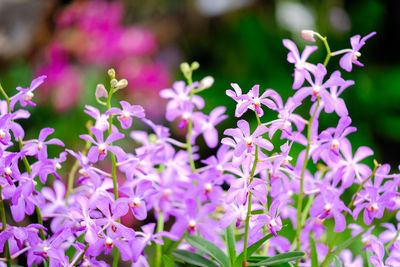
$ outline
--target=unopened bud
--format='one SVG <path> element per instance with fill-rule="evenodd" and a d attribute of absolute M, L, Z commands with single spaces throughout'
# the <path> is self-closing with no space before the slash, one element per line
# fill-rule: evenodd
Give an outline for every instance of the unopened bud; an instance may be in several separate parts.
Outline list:
<path fill-rule="evenodd" d="M 189 75 L 191 71 L 191 69 L 188 63 L 186 62 L 180 64 L 180 68 L 182 72 L 185 76 Z"/>
<path fill-rule="evenodd" d="M 119 81 L 118 82 L 115 87 L 116 90 L 122 89 L 128 86 L 128 81 L 126 79 L 122 79 Z"/>
<path fill-rule="evenodd" d="M 98 84 L 96 88 L 95 95 L 96 99 L 99 103 L 104 105 L 105 104 L 102 100 L 101 102 L 101 98 L 108 98 L 108 93 L 103 84 Z"/>
<path fill-rule="evenodd" d="M 110 81 L 110 85 L 115 88 L 117 86 L 118 82 L 115 78 Z"/>
<path fill-rule="evenodd" d="M 116 73 L 114 69 L 112 68 L 108 70 L 108 74 L 110 78 L 111 79 L 115 79 L 116 75 Z"/>
<path fill-rule="evenodd" d="M 214 78 L 210 76 L 207 76 L 203 78 L 200 82 L 200 88 L 202 89 L 206 89 L 210 88 L 213 84 L 214 82 Z"/>
<path fill-rule="evenodd" d="M 315 42 L 314 36 L 315 32 L 311 30 L 302 30 L 300 35 L 303 40 L 310 42 Z"/>
<path fill-rule="evenodd" d="M 197 70 L 200 66 L 200 64 L 196 61 L 194 61 L 191 65 L 191 67 L 190 67 L 192 71 Z"/>

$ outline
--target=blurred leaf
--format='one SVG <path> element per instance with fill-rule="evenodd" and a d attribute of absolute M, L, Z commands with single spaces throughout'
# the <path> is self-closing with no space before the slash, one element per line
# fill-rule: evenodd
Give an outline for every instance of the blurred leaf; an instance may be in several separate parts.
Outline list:
<path fill-rule="evenodd" d="M 225 254 L 219 247 L 207 240 L 197 236 L 191 235 L 186 238 L 187 241 L 190 245 L 213 258 L 221 264 L 221 266 L 225 267 L 229 267 L 230 266 L 228 258 Z"/>
<path fill-rule="evenodd" d="M 272 234 L 268 234 L 250 246 L 247 248 L 248 258 L 254 253 L 257 251 L 257 250 L 262 244 L 273 236 Z M 243 252 L 237 256 L 234 266 L 242 266 L 242 261 L 243 263 L 244 257 Z"/>
<path fill-rule="evenodd" d="M 226 238 L 228 254 L 231 267 L 234 263 L 236 258 L 236 243 L 234 231 L 232 225 L 229 225 L 226 229 Z"/>
<path fill-rule="evenodd" d="M 173 256 L 185 262 L 196 266 L 207 267 L 217 267 L 219 266 L 210 260 L 205 258 L 200 255 L 190 251 L 182 250 L 175 250 L 172 254 L 173 254 Z"/>
<path fill-rule="evenodd" d="M 295 251 L 297 252 L 291 252 L 283 253 L 273 257 L 271 257 L 267 259 L 262 261 L 255 264 L 247 265 L 250 266 L 266 266 L 270 265 L 286 263 L 292 261 L 302 258 L 305 254 L 304 252 L 299 252 Z"/>

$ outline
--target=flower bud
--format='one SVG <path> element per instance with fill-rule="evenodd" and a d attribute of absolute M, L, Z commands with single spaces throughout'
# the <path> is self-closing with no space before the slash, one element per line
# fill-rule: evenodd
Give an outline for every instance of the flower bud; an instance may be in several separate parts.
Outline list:
<path fill-rule="evenodd" d="M 214 82 L 214 78 L 210 76 L 207 76 L 203 78 L 200 82 L 200 88 L 202 89 L 206 89 L 210 88 L 213 84 Z"/>
<path fill-rule="evenodd" d="M 103 84 L 98 84 L 96 88 L 95 95 L 97 99 L 99 99 L 103 97 L 107 98 L 108 97 L 108 93 Z"/>
<path fill-rule="evenodd" d="M 123 79 L 119 80 L 115 87 L 116 90 L 122 89 L 128 86 L 128 81 L 126 79 Z"/>
<path fill-rule="evenodd" d="M 300 35 L 303 40 L 310 42 L 315 42 L 314 36 L 315 32 L 311 30 L 302 30 Z"/>
<path fill-rule="evenodd" d="M 110 78 L 111 79 L 115 79 L 116 73 L 114 69 L 112 68 L 108 70 L 108 74 Z"/>
<path fill-rule="evenodd" d="M 197 70 L 200 66 L 200 64 L 196 61 L 194 61 L 191 65 L 191 67 L 190 67 L 192 71 Z"/>
<path fill-rule="evenodd" d="M 118 82 L 115 78 L 111 80 L 110 83 L 111 87 L 115 87 L 114 88 L 117 86 Z"/>
<path fill-rule="evenodd" d="M 182 63 L 181 62 L 180 68 L 182 72 L 185 76 L 188 76 L 190 74 L 191 70 L 189 64 L 186 62 Z"/>

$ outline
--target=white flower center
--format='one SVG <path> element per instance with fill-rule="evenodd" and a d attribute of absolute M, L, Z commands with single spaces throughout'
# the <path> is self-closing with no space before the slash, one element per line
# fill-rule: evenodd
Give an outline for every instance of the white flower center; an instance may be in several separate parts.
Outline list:
<path fill-rule="evenodd" d="M 99 145 L 98 148 L 98 152 L 101 154 L 106 154 L 106 150 L 107 152 L 105 144 L 104 145 L 103 143 Z"/>
<path fill-rule="evenodd" d="M 23 99 L 25 101 L 29 101 L 33 98 L 34 94 L 30 91 L 28 91 L 25 95 Z"/>

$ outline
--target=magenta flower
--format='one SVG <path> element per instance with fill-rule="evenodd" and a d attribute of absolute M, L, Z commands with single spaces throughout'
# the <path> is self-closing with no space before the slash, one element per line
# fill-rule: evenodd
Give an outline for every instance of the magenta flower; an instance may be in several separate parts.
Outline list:
<path fill-rule="evenodd" d="M 18 101 L 22 107 L 25 107 L 26 105 L 35 106 L 37 105 L 35 103 L 31 101 L 33 97 L 34 96 L 33 91 L 42 84 L 47 77 L 46 75 L 42 75 L 32 81 L 30 86 L 29 88 L 25 88 L 19 87 L 16 88 L 19 92 L 11 98 L 10 104 L 11 110 L 14 110 L 14 106 Z"/>
<path fill-rule="evenodd" d="M 235 100 L 243 100 L 238 103 L 237 111 L 237 115 L 241 116 L 247 109 L 250 109 L 256 111 L 259 116 L 262 117 L 264 113 L 262 107 L 261 109 L 261 104 L 265 105 L 271 109 L 275 106 L 274 102 L 270 99 L 266 98 L 270 96 L 272 90 L 271 89 L 267 90 L 260 96 L 259 95 L 259 85 L 254 85 L 251 90 L 247 94 L 238 96 Z"/>
<path fill-rule="evenodd" d="M 234 156 L 237 157 L 241 156 L 245 152 L 250 153 L 254 150 L 256 145 L 270 151 L 273 149 L 272 143 L 267 140 L 262 138 L 261 135 L 267 132 L 268 128 L 262 125 L 258 126 L 256 130 L 250 135 L 250 128 L 248 122 L 244 120 L 239 120 L 237 124 L 239 128 L 233 128 L 225 130 L 224 134 L 229 135 L 233 137 L 233 139 L 229 138 L 223 138 L 221 142 L 226 145 L 231 146 L 235 148 L 234 152 Z"/>
<path fill-rule="evenodd" d="M 196 134 L 202 133 L 205 141 L 208 147 L 213 148 L 217 146 L 219 141 L 218 136 L 218 131 L 214 127 L 229 116 L 223 114 L 227 108 L 223 107 L 218 107 L 211 111 L 209 116 L 199 112 L 195 113 L 193 116 Z"/>
<path fill-rule="evenodd" d="M 341 77 L 339 71 L 334 72 L 330 77 L 325 83 L 323 81 L 327 73 L 327 71 L 323 64 L 318 64 L 314 73 L 315 80 L 313 82 L 310 75 L 307 71 L 304 76 L 311 85 L 311 87 L 303 87 L 297 91 L 293 98 L 296 102 L 302 102 L 307 96 L 311 96 L 311 101 L 315 101 L 319 95 L 323 101 L 330 103 L 332 102 L 330 93 L 326 89 L 333 86 L 339 86 L 343 85 L 345 81 Z"/>
<path fill-rule="evenodd" d="M 360 62 L 358 61 L 358 57 L 362 56 L 360 55 L 362 54 L 358 51 L 365 45 L 365 41 L 370 38 L 376 34 L 376 32 L 373 32 L 368 35 L 362 38 L 361 37 L 360 35 L 353 36 L 350 40 L 351 45 L 352 47 L 351 51 L 347 53 L 341 58 L 339 63 L 342 68 L 349 72 L 352 70 L 352 64 L 354 64 L 360 66 L 365 66 Z"/>
<path fill-rule="evenodd" d="M 344 211 L 351 212 L 344 204 L 341 200 L 338 193 L 328 189 L 321 185 L 321 194 L 316 197 L 310 210 L 310 215 L 320 219 L 330 218 L 334 217 L 335 222 L 334 232 L 342 232 L 346 227 L 346 221 L 344 215 L 341 213 Z"/>
<path fill-rule="evenodd" d="M 114 132 L 109 135 L 105 141 L 104 140 L 102 131 L 94 127 L 91 127 L 90 130 L 96 138 L 97 140 L 96 142 L 93 137 L 87 134 L 83 135 L 80 135 L 80 138 L 88 141 L 96 145 L 89 148 L 88 156 L 89 162 L 95 162 L 104 160 L 108 150 L 110 151 L 117 157 L 118 161 L 122 161 L 125 154 L 121 148 L 117 146 L 110 145 L 111 143 L 124 137 L 123 133 Z"/>
<path fill-rule="evenodd" d="M 111 108 L 104 114 L 108 115 L 113 114 L 119 115 L 118 120 L 120 121 L 122 129 L 127 129 L 131 127 L 132 123 L 132 116 L 140 118 L 144 118 L 145 114 L 144 110 L 141 106 L 137 105 L 132 105 L 125 101 L 121 101 L 120 103 L 122 107 L 122 110 L 118 108 Z"/>
<path fill-rule="evenodd" d="M 51 139 L 47 141 L 45 141 L 46 138 L 53 133 L 54 133 L 54 129 L 50 128 L 45 128 L 40 131 L 38 139 L 36 140 L 25 141 L 26 144 L 24 146 L 21 152 L 26 153 L 26 155 L 35 156 L 36 156 L 41 160 L 47 160 L 47 145 L 56 145 L 64 147 L 64 143 L 60 140 L 56 138 Z"/>
<path fill-rule="evenodd" d="M 256 216 L 253 220 L 255 224 L 254 227 L 256 229 L 261 229 L 265 224 L 270 233 L 274 235 L 274 237 L 277 237 L 277 232 L 281 230 L 282 228 L 282 221 L 279 215 L 279 210 L 281 205 L 280 201 L 276 199 L 272 202 L 268 212 L 267 214 L 262 214 L 258 216 Z"/>
<path fill-rule="evenodd" d="M 288 53 L 287 60 L 289 62 L 295 64 L 294 78 L 293 89 L 298 89 L 303 85 L 305 78 L 305 73 L 308 71 L 314 73 L 316 69 L 315 65 L 307 62 L 306 61 L 311 54 L 319 47 L 315 46 L 306 46 L 301 56 L 300 57 L 299 52 L 295 44 L 291 40 L 285 39 L 282 44 L 291 52 Z"/>

